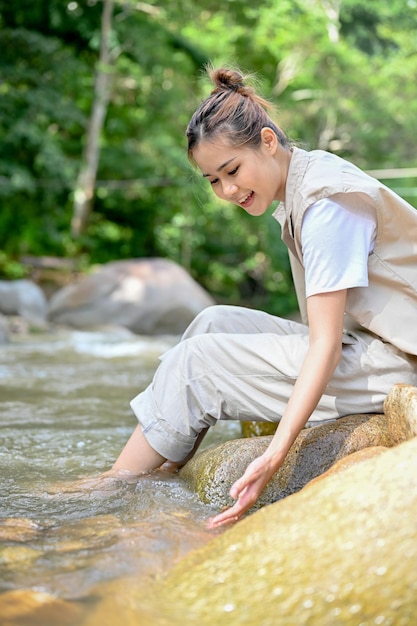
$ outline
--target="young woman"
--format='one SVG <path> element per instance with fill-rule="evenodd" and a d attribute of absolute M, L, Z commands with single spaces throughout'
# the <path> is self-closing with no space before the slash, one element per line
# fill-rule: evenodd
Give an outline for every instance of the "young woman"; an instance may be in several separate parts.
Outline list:
<path fill-rule="evenodd" d="M 323 151 L 308 152 L 293 146 L 268 114 L 268 103 L 256 94 L 239 72 L 219 68 L 210 72 L 215 88 L 195 112 L 187 129 L 188 155 L 219 198 L 232 202 L 255 217 L 263 214 L 274 200 L 281 201 L 273 216 L 281 225 L 283 242 L 288 246 L 303 324 L 240 307 L 216 306 L 204 310 L 191 324 L 179 344 L 163 356 L 151 385 L 130 403 L 140 422 L 111 471 L 139 474 L 161 466 L 167 459 L 180 465 L 193 455 L 207 429 L 219 419 L 262 420 L 280 422 L 267 451 L 248 466 L 243 476 L 230 488 L 235 504 L 212 519 L 212 527 L 237 521 L 253 504 L 282 463 L 294 441 L 307 421 L 334 419 L 351 413 L 382 412 L 384 399 L 394 383 L 417 384 L 417 211 L 393 192 L 346 161 Z"/>

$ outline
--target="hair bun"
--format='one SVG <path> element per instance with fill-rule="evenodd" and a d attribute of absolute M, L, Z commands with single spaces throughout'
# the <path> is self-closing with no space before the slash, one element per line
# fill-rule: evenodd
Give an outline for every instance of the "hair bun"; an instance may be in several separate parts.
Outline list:
<path fill-rule="evenodd" d="M 206 99 L 202 101 L 193 115 L 187 127 L 186 133 L 188 144 L 188 157 L 195 165 L 194 152 L 200 141 L 204 140 L 211 141 L 220 137 L 224 138 L 228 145 L 236 147 L 246 146 L 258 150 L 262 141 L 262 129 L 266 127 L 271 128 L 284 148 L 289 149 L 288 140 L 279 127 L 275 125 L 268 113 L 273 107 L 271 103 L 258 94 L 252 85 L 252 74 L 244 75 L 236 67 L 230 68 L 215 68 L 210 65 L 205 69 L 215 87 Z"/>
<path fill-rule="evenodd" d="M 210 73 L 210 77 L 215 86 L 215 91 L 233 91 L 238 92 L 245 89 L 244 78 L 239 72 L 229 69 L 219 68 L 211 71 Z"/>

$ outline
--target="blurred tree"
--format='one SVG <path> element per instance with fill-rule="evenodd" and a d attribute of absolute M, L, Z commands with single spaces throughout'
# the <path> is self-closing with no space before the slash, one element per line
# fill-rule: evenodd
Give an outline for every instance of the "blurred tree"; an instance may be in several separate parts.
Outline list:
<path fill-rule="evenodd" d="M 114 62 L 114 48 L 112 52 L 111 43 L 113 7 L 113 0 L 103 0 L 103 10 L 101 22 L 100 41 L 100 53 L 97 66 L 94 87 L 94 97 L 92 105 L 92 109 L 87 132 L 86 143 L 80 170 L 74 192 L 74 210 L 71 222 L 71 232 L 73 236 L 79 236 L 86 228 L 88 217 L 91 211 L 95 192 L 96 180 L 100 149 L 99 144 L 102 130 L 105 120 L 110 95 L 111 83 L 111 78 L 113 71 L 112 66 Z"/>
<path fill-rule="evenodd" d="M 226 0 L 220 5 L 212 0 L 173 0 L 169 2 L 114 0 L 110 47 L 116 50 L 106 116 L 100 137 L 94 203 L 84 232 L 77 239 L 70 236 L 74 199 L 94 96 L 94 79 L 100 47 L 101 0 L 13 0 L 0 0 L 0 93 L 0 248 L 0 273 L 25 254 L 52 254 L 73 257 L 88 264 L 135 256 L 167 256 L 182 264 L 220 300 L 261 306 L 283 314 L 295 304 L 286 254 L 279 237 L 279 228 L 269 216 L 253 219 L 235 207 L 220 203 L 186 160 L 184 131 L 191 113 L 210 88 L 202 71 L 206 63 L 235 65 L 257 74 L 260 90 L 277 105 L 279 124 L 304 147 L 329 149 L 368 169 L 416 166 L 417 103 L 415 80 L 417 65 L 417 17 L 415 0 L 261 0 L 256 5 L 248 0 Z"/>

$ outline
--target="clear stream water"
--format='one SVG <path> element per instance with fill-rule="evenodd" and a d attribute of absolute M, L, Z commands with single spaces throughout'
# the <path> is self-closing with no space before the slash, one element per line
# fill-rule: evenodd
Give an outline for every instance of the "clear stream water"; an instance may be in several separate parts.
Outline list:
<path fill-rule="evenodd" d="M 106 332 L 59 331 L 49 334 L 13 338 L 11 343 L 0 347 L 0 611 L 2 597 L 14 590 L 32 590 L 45 592 L 58 598 L 84 601 L 104 582 L 131 576 L 149 578 L 167 570 L 186 553 L 208 541 L 214 532 L 206 529 L 206 520 L 215 511 L 199 501 L 177 475 L 159 471 L 133 482 L 118 481 L 92 482 L 87 481 L 109 468 L 137 423 L 129 405 L 130 399 L 148 384 L 158 363 L 158 355 L 176 343 L 176 337 L 146 338 L 114 330 Z M 232 422 L 217 425 L 206 438 L 205 446 L 240 435 L 240 425 Z"/>

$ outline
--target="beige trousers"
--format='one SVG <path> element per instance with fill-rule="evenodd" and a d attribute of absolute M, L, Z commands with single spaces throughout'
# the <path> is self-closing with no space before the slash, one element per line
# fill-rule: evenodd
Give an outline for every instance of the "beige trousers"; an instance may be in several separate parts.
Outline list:
<path fill-rule="evenodd" d="M 296 322 L 276 317 L 260 311 L 238 307 L 218 305 L 203 310 L 191 324 L 178 344 L 164 354 L 150 386 L 132 400 L 131 406 L 141 425 L 149 444 L 163 457 L 176 462 L 183 460 L 192 449 L 199 433 L 220 419 L 269 421 L 278 422 L 287 403 L 308 348 L 308 327 Z M 382 413 L 384 399 L 392 386 L 399 382 L 417 385 L 417 357 L 411 357 L 366 332 L 355 332 L 344 337 L 342 358 L 309 422 L 328 420 L 355 413 Z"/>

